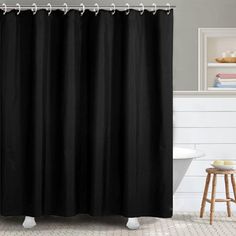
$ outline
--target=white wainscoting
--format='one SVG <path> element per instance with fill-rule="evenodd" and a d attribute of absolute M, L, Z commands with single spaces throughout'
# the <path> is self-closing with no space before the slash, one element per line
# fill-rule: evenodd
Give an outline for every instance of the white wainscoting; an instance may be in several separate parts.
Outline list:
<path fill-rule="evenodd" d="M 174 211 L 199 211 L 206 177 L 205 169 L 208 168 L 213 160 L 220 159 L 236 160 L 236 97 L 207 97 L 194 97 L 174 97 L 174 144 L 178 146 L 194 148 L 198 149 L 204 152 L 206 156 L 193 161 L 188 170 L 183 180 L 174 196 Z M 223 178 L 219 176 L 217 186 L 217 198 L 225 198 L 225 190 Z M 216 210 L 221 211 L 226 211 L 226 203 L 216 203 Z M 232 210 L 236 212 L 236 204 L 231 203 Z M 206 211 L 209 211 L 209 205 L 207 202 Z M 230 185 L 230 191 L 233 198 L 233 193 Z M 211 192 L 211 186 L 210 184 L 209 193 Z"/>

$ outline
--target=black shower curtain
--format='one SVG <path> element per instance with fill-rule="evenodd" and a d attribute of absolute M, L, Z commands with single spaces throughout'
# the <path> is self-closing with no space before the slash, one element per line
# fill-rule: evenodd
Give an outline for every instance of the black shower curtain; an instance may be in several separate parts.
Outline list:
<path fill-rule="evenodd" d="M 0 215 L 26 215 L 30 216 L 53 215 L 70 216 L 81 213 L 99 216 L 117 214 L 129 217 L 144 216 L 171 217 L 172 213 L 172 61 L 173 11 L 168 15 L 165 10 L 158 10 L 156 14 L 146 11 L 142 14 L 132 9 L 128 15 L 118 10 L 113 16 L 109 11 L 101 10 L 97 16 L 87 9 L 82 17 L 79 11 L 70 10 L 65 16 L 62 11 L 54 10 L 49 17 L 47 10 L 39 10 L 34 16 L 30 10 L 23 11 L 17 16 L 17 11 L 13 10 L 4 15 L 0 10 L 0 103 L 1 107 L 0 118 L 0 159 Z"/>

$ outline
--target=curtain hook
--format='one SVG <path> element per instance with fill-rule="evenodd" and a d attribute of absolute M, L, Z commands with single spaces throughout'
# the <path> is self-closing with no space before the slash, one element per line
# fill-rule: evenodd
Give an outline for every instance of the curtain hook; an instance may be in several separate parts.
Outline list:
<path fill-rule="evenodd" d="M 4 2 L 2 5 L 2 6 L 4 9 L 3 15 L 5 15 L 7 12 L 7 6 Z"/>
<path fill-rule="evenodd" d="M 125 4 L 127 7 L 125 11 L 125 13 L 127 16 L 130 12 L 130 5 L 127 3 Z"/>
<path fill-rule="evenodd" d="M 18 10 L 17 15 L 19 15 L 21 11 L 21 7 L 19 3 L 16 3 L 16 6 Z"/>
<path fill-rule="evenodd" d="M 143 15 L 144 11 L 145 7 L 144 9 L 144 4 L 142 3 L 138 4 L 141 6 L 140 13 L 140 15 Z"/>
<path fill-rule="evenodd" d="M 82 7 L 81 16 L 84 14 L 85 10 L 85 6 L 82 2 L 80 5 Z"/>
<path fill-rule="evenodd" d="M 37 7 L 36 3 L 33 3 L 32 5 L 32 9 L 31 9 L 33 13 L 34 16 L 37 12 Z"/>
<path fill-rule="evenodd" d="M 113 3 L 111 4 L 112 8 L 109 10 L 111 10 L 111 14 L 114 15 L 116 10 L 115 4 Z"/>
<path fill-rule="evenodd" d="M 99 12 L 99 6 L 96 2 L 94 5 L 95 6 L 94 10 L 95 12 L 95 16 L 97 16 Z"/>
<path fill-rule="evenodd" d="M 166 10 L 168 10 L 167 13 L 167 15 L 169 15 L 171 10 L 171 6 L 170 3 L 167 3 L 166 6 L 167 6 Z"/>
<path fill-rule="evenodd" d="M 154 2 L 152 5 L 154 6 L 153 13 L 153 15 L 155 15 L 157 10 L 157 6 Z"/>
<path fill-rule="evenodd" d="M 49 3 L 48 2 L 46 10 L 48 11 L 48 15 L 49 17 L 52 11 L 52 5 Z"/>
<path fill-rule="evenodd" d="M 64 3 L 63 6 L 64 15 L 66 15 L 68 11 L 68 7 L 67 3 Z"/>

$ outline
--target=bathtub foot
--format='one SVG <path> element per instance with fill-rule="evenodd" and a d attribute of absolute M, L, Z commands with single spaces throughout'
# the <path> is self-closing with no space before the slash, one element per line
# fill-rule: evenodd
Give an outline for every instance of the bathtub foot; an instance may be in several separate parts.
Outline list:
<path fill-rule="evenodd" d="M 138 218 L 128 218 L 128 221 L 126 225 L 128 229 L 135 230 L 139 228 L 140 226 L 140 222 L 139 224 Z"/>
<path fill-rule="evenodd" d="M 23 224 L 22 224 L 24 228 L 28 228 L 26 229 L 33 228 L 35 226 L 36 226 L 35 218 L 34 217 L 26 216 L 25 217 Z"/>

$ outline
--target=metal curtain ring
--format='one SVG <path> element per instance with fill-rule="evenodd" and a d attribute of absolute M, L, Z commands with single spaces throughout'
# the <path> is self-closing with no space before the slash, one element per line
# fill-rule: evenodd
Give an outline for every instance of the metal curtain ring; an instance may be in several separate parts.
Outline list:
<path fill-rule="evenodd" d="M 33 3 L 32 5 L 32 9 L 31 9 L 33 13 L 34 16 L 37 12 L 37 7 L 36 3 Z"/>
<path fill-rule="evenodd" d="M 48 2 L 46 10 L 48 10 L 48 15 L 50 15 L 52 11 L 52 5 L 49 3 Z"/>
<path fill-rule="evenodd" d="M 80 5 L 82 7 L 81 16 L 84 14 L 85 10 L 85 6 L 82 2 Z"/>
<path fill-rule="evenodd" d="M 5 15 L 7 12 L 7 6 L 4 2 L 2 5 L 2 6 L 4 9 L 3 15 Z"/>
<path fill-rule="evenodd" d="M 171 10 L 171 6 L 170 3 L 167 3 L 166 6 L 167 6 L 166 11 L 167 9 L 167 15 L 169 15 Z"/>
<path fill-rule="evenodd" d="M 152 5 L 154 6 L 153 13 L 153 15 L 155 15 L 157 10 L 157 6 L 154 2 Z"/>
<path fill-rule="evenodd" d="M 113 3 L 111 4 L 112 8 L 109 10 L 111 10 L 111 14 L 114 15 L 116 10 L 115 4 Z"/>
<path fill-rule="evenodd" d="M 95 16 L 97 16 L 99 12 L 99 6 L 96 2 L 94 5 L 95 6 L 94 10 L 95 14 Z"/>
<path fill-rule="evenodd" d="M 144 12 L 144 4 L 142 3 L 138 4 L 141 6 L 140 13 L 141 16 Z"/>
<path fill-rule="evenodd" d="M 17 3 L 16 6 L 18 10 L 17 15 L 19 15 L 21 11 L 21 7 L 19 3 Z"/>
<path fill-rule="evenodd" d="M 68 7 L 67 3 L 64 3 L 63 6 L 64 15 L 66 15 L 68 11 Z"/>
<path fill-rule="evenodd" d="M 130 12 L 130 5 L 127 3 L 125 4 L 127 7 L 125 11 L 125 13 L 127 16 Z"/>

